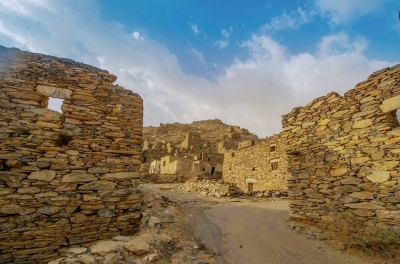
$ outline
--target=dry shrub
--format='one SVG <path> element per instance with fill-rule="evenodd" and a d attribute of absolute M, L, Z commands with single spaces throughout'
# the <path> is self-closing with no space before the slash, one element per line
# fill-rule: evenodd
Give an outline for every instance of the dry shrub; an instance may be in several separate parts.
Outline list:
<path fill-rule="evenodd" d="M 140 165 L 139 172 L 142 173 L 148 173 L 150 164 L 148 163 L 143 163 Z"/>
<path fill-rule="evenodd" d="M 341 213 L 334 216 L 334 220 L 332 223 L 332 228 L 338 231 L 343 243 L 346 247 L 359 248 L 366 250 L 378 250 L 387 249 L 391 245 L 400 244 L 400 227 L 390 226 L 383 223 L 371 223 L 350 213 Z"/>

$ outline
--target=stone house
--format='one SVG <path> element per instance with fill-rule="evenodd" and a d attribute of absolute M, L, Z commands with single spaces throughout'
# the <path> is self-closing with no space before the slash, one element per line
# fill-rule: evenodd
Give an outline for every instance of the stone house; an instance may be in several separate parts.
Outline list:
<path fill-rule="evenodd" d="M 189 131 L 186 135 L 185 140 L 180 144 L 180 148 L 181 152 L 188 153 L 199 153 L 201 149 L 202 145 L 201 144 L 201 136 L 197 133 Z"/>
<path fill-rule="evenodd" d="M 342 96 L 333 92 L 318 98 L 303 107 L 294 108 L 291 112 L 282 117 L 283 131 L 281 135 L 284 142 L 288 159 L 288 172 L 291 176 L 288 180 L 289 194 L 292 198 L 290 205 L 292 218 L 310 224 L 327 225 L 338 212 L 346 212 L 364 221 L 385 223 L 391 225 L 400 225 L 400 126 L 395 112 L 400 108 L 400 65 L 374 72 L 367 80 L 358 84 Z"/>
<path fill-rule="evenodd" d="M 155 160 L 151 162 L 149 168 L 149 173 L 152 174 L 160 174 L 161 168 L 161 161 L 159 160 Z"/>
<path fill-rule="evenodd" d="M 141 150 L 143 111 L 143 103 L 140 96 L 113 83 L 117 78 L 104 70 L 70 60 L 39 54 L 24 52 L 14 48 L 10 49 L 0 46 L 0 252 L 2 261 L 24 263 L 45 263 L 64 254 L 69 247 L 78 246 L 102 239 L 108 239 L 118 235 L 134 235 L 139 228 L 142 204 L 140 191 L 136 188 L 140 177 Z M 49 98 L 63 99 L 62 113 L 47 109 Z"/>
<path fill-rule="evenodd" d="M 169 155 L 162 157 L 160 163 L 161 167 L 160 168 L 160 174 L 176 174 L 180 172 L 188 171 L 192 170 L 194 160 L 191 156 L 191 158 L 187 158 L 170 155 Z"/>
<path fill-rule="evenodd" d="M 223 178 L 224 182 L 233 184 L 241 190 L 247 192 L 273 190 L 286 190 L 286 178 L 288 177 L 287 168 L 287 163 L 284 145 L 284 143 L 281 139 L 280 135 L 274 135 L 254 145 L 252 142 L 244 142 L 239 149 L 229 151 L 225 156 L 223 166 Z"/>

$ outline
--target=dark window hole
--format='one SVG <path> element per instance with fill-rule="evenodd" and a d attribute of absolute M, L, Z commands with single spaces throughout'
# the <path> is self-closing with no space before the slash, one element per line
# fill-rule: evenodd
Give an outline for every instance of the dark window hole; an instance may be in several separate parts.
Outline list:
<path fill-rule="evenodd" d="M 68 146 L 68 144 L 73 138 L 72 136 L 64 135 L 59 135 L 59 137 L 57 141 L 57 143 L 59 147 Z"/>

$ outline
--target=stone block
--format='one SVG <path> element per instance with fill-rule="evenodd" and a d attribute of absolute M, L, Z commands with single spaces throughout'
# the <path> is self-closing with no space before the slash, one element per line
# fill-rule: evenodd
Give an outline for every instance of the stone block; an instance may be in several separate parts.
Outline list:
<path fill-rule="evenodd" d="M 370 181 L 374 183 L 381 183 L 389 180 L 390 178 L 390 172 L 388 171 L 374 171 L 369 175 L 365 177 Z"/>
<path fill-rule="evenodd" d="M 338 168 L 334 170 L 331 170 L 330 173 L 331 176 L 341 176 L 347 173 L 348 171 L 348 169 L 343 167 L 344 168 Z"/>
<path fill-rule="evenodd" d="M 398 95 L 387 99 L 383 101 L 379 108 L 381 109 L 383 113 L 385 113 L 396 110 L 400 108 L 400 95 Z"/>
<path fill-rule="evenodd" d="M 75 182 L 86 182 L 97 181 L 97 177 L 95 175 L 87 173 L 71 173 L 63 176 L 62 182 L 68 182 L 66 183 Z"/>
<path fill-rule="evenodd" d="M 145 239 L 144 239 L 140 237 L 136 237 L 129 241 L 125 244 L 125 248 L 129 251 L 137 255 L 142 255 L 146 253 L 150 250 L 150 246 Z"/>
<path fill-rule="evenodd" d="M 363 202 L 359 203 L 354 203 L 344 204 L 345 207 L 347 207 L 355 209 L 360 209 L 375 210 L 379 210 L 384 209 L 384 207 L 380 205 L 374 203 L 366 202 Z"/>
<path fill-rule="evenodd" d="M 120 173 L 109 173 L 101 175 L 100 178 L 102 180 L 112 180 L 116 181 L 127 180 L 136 179 L 140 179 L 140 173 L 138 172 L 124 172 Z"/>
<path fill-rule="evenodd" d="M 42 170 L 40 171 L 32 172 L 28 177 L 28 179 L 33 180 L 37 180 L 50 182 L 51 181 L 55 178 L 56 174 L 56 172 L 55 171 L 47 170 Z"/>

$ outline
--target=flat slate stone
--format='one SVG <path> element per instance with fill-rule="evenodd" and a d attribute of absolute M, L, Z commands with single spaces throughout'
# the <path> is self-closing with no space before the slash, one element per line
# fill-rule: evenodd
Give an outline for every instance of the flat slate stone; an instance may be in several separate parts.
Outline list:
<path fill-rule="evenodd" d="M 97 181 L 97 177 L 92 174 L 86 173 L 71 173 L 63 176 L 62 182 L 86 182 Z"/>

